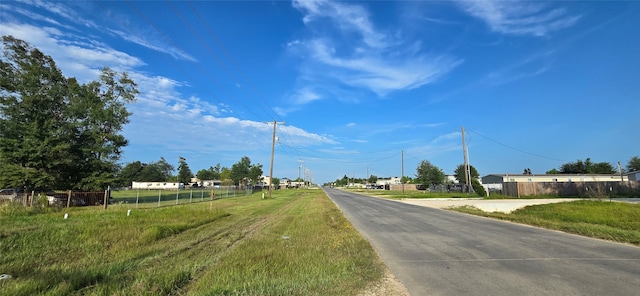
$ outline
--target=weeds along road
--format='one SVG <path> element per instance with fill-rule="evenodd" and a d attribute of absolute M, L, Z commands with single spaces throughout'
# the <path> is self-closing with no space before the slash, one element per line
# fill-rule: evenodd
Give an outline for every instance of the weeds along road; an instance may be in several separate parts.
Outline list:
<path fill-rule="evenodd" d="M 636 247 L 501 221 L 370 197 L 325 187 L 325 192 L 337 205 L 358 231 L 372 244 L 388 267 L 405 286 L 412 295 L 637 295 L 640 291 L 640 248 Z"/>

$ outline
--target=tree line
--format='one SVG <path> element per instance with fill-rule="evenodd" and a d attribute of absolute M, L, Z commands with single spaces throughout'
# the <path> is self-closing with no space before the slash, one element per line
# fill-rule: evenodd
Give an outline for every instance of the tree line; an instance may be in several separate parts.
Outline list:
<path fill-rule="evenodd" d="M 170 164 L 162 157 L 157 162 L 144 163 L 136 161 L 126 164 L 122 169 L 118 175 L 118 181 L 117 185 L 120 187 L 127 187 L 131 185 L 133 181 L 142 182 L 177 182 L 185 184 L 191 184 L 191 178 L 196 177 L 200 180 L 217 180 L 221 181 L 223 185 L 239 185 L 255 184 L 262 181 L 263 167 L 261 164 L 252 164 L 249 157 L 243 156 L 239 161 L 231 166 L 231 168 L 221 166 L 219 163 L 206 169 L 201 169 L 194 176 L 185 158 L 181 157 L 179 159 L 177 176 L 171 173 L 174 171 L 174 166 Z"/>

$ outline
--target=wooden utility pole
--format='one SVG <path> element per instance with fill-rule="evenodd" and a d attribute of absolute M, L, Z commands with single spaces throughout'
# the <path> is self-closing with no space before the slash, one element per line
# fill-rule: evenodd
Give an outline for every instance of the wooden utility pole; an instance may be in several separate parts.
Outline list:
<path fill-rule="evenodd" d="M 470 166 L 468 160 L 468 154 L 467 147 L 465 141 L 465 130 L 463 125 L 461 130 L 462 134 L 462 142 L 463 150 L 464 164 L 463 164 L 465 172 L 465 181 L 466 189 L 467 193 L 470 193 L 470 188 L 469 188 L 471 181 L 470 170 Z"/>
<path fill-rule="evenodd" d="M 405 192 L 404 189 L 405 191 L 404 184 L 404 152 L 402 149 L 402 170 L 401 174 L 402 174 L 401 178 L 402 190 L 403 196 Z"/>
<path fill-rule="evenodd" d="M 278 122 L 274 120 L 272 124 L 273 124 L 272 148 L 271 151 L 271 158 L 269 182 L 269 189 L 268 194 L 269 192 L 269 197 L 270 199 L 272 195 L 272 191 L 273 175 L 274 154 L 276 135 L 276 128 L 277 124 L 287 124 L 284 122 Z M 267 122 L 267 124 L 271 124 L 271 122 Z"/>

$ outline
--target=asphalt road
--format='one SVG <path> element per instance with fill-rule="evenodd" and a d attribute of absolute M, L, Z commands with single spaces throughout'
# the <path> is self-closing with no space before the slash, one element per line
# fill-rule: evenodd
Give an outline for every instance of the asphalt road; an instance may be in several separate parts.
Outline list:
<path fill-rule="evenodd" d="M 633 246 L 589 238 L 507 222 L 365 196 L 325 187 L 325 192 L 337 205 L 358 231 L 371 243 L 385 263 L 412 295 L 635 295 L 640 295 L 640 248 Z"/>

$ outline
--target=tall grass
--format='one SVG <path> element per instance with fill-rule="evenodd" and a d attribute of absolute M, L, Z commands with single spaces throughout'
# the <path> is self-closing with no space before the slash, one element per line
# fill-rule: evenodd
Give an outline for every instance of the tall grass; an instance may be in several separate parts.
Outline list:
<path fill-rule="evenodd" d="M 16 211 L 7 207 L 0 208 L 0 272 L 12 275 L 12 279 L 0 281 L 0 294 L 5 295 L 352 295 L 363 289 L 367 284 L 380 278 L 384 267 L 369 244 L 350 225 L 322 191 L 283 190 L 273 193 L 274 199 L 260 199 L 260 194 L 167 207 L 134 209 L 130 204 L 115 204 L 104 210 L 100 207 L 52 209 L 37 213 Z M 62 217 L 68 212 L 68 220 Z"/>
<path fill-rule="evenodd" d="M 598 238 L 633 244 L 640 245 L 640 204 L 591 200 L 580 200 L 578 201 L 530 206 L 515 211 L 509 214 L 495 212 L 491 213 L 481 211 L 474 208 L 466 207 L 454 208 L 454 210 L 483 216 L 502 219 L 520 223 L 543 227 Z"/>

